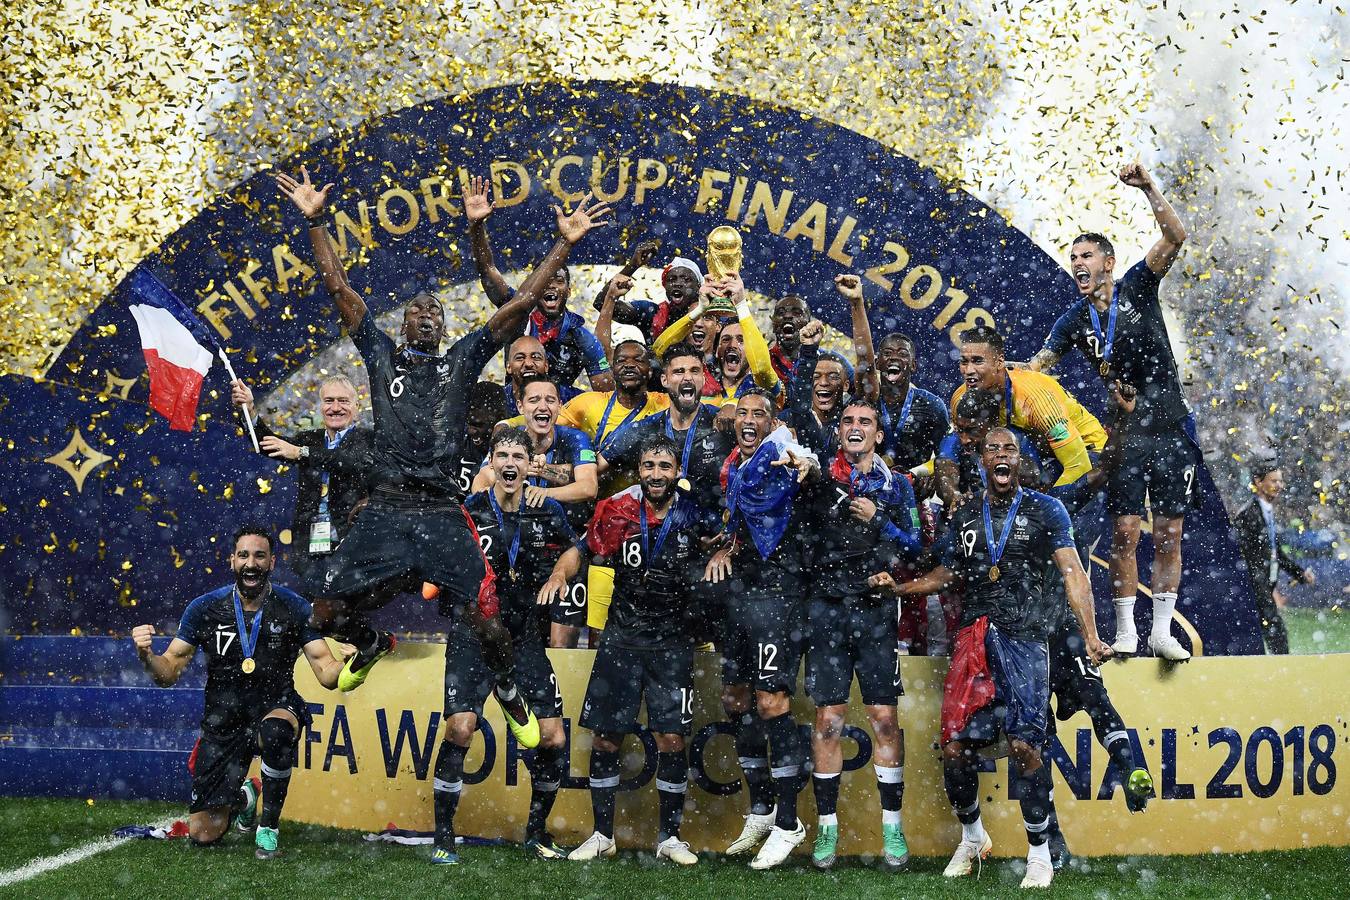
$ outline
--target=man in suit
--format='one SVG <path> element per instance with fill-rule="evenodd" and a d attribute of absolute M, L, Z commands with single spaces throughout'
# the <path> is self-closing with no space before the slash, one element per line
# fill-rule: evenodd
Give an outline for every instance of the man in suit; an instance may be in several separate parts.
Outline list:
<path fill-rule="evenodd" d="M 1273 505 L 1285 486 L 1281 471 L 1274 461 L 1254 463 L 1251 475 L 1254 497 L 1237 515 L 1234 520 L 1241 552 L 1246 563 L 1262 624 L 1268 651 L 1273 654 L 1289 654 L 1289 646 L 1286 628 L 1274 598 L 1274 593 L 1280 570 L 1284 570 L 1295 582 L 1315 583 L 1315 574 L 1310 568 L 1301 568 L 1280 543 Z"/>
<path fill-rule="evenodd" d="M 353 511 L 367 495 L 366 476 L 370 465 L 373 433 L 369 428 L 356 427 L 357 402 L 355 386 L 347 377 L 338 374 L 323 381 L 319 387 L 322 428 L 302 431 L 290 437 L 277 436 L 262 420 L 256 418 L 251 389 L 241 381 L 232 382 L 232 401 L 255 419 L 260 446 L 270 457 L 295 462 L 299 480 L 292 527 L 290 566 L 304 580 L 323 575 L 320 563 L 336 548 L 351 524 Z"/>

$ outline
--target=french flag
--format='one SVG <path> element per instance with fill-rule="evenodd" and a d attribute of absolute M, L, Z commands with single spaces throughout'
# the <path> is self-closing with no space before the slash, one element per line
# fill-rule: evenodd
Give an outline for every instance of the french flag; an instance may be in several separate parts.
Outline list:
<path fill-rule="evenodd" d="M 129 307 L 138 328 L 150 378 L 150 402 L 153 409 L 167 418 L 171 429 L 189 431 L 193 429 L 203 382 L 213 363 L 212 351 L 207 347 L 216 343 L 194 312 L 146 268 L 136 268 L 130 278 L 130 289 L 137 302 Z"/>

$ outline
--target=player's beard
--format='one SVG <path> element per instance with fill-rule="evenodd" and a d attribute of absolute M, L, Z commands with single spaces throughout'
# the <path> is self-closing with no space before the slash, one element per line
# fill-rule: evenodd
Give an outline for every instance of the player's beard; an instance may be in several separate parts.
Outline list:
<path fill-rule="evenodd" d="M 250 600 L 255 600 L 265 595 L 270 583 L 270 575 L 267 571 L 251 567 L 244 567 L 236 572 L 236 587 L 240 595 Z M 247 581 L 251 576 L 257 579 L 255 583 L 251 584 Z"/>

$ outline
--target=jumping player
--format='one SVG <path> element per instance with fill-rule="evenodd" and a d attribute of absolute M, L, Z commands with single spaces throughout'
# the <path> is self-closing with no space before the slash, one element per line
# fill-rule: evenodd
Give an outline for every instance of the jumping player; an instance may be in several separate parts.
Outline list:
<path fill-rule="evenodd" d="M 234 813 L 241 831 L 255 826 L 256 857 L 266 859 L 278 855 L 279 817 L 285 801 L 299 733 L 311 721 L 307 703 L 295 690 L 293 674 L 297 654 L 304 654 L 321 686 L 335 689 L 342 663 L 333 656 L 326 642 L 309 625 L 310 606 L 301 596 L 270 581 L 275 562 L 271 533 L 247 525 L 234 533 L 229 563 L 235 582 L 195 598 L 184 613 L 177 632 L 162 655 L 152 650 L 153 625 L 135 626 L 131 635 L 141 664 L 159 687 L 173 687 L 199 648 L 207 655 L 207 677 L 201 733 L 189 760 L 192 783 L 189 825 L 190 839 L 195 846 L 213 845 L 222 838 Z M 262 805 L 260 817 L 256 810 L 257 786 L 245 778 L 253 757 L 261 755 Z"/>

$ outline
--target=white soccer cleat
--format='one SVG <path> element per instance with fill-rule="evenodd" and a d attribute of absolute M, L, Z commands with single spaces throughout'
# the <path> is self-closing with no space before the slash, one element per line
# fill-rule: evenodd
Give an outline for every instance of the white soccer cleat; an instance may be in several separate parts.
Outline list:
<path fill-rule="evenodd" d="M 775 814 L 772 810 L 768 813 L 761 815 L 751 813 L 745 816 L 745 823 L 741 833 L 726 849 L 726 854 L 733 856 L 745 853 L 753 849 L 766 839 L 774 827 Z"/>
<path fill-rule="evenodd" d="M 1054 870 L 1051 863 L 1042 859 L 1028 859 L 1026 873 L 1020 885 L 1022 889 L 1033 888 L 1041 889 L 1050 887 L 1054 876 Z"/>
<path fill-rule="evenodd" d="M 1120 655 L 1133 655 L 1137 653 L 1139 640 L 1137 634 L 1129 634 L 1125 635 L 1118 635 L 1114 640 L 1111 646 L 1115 654 Z"/>
<path fill-rule="evenodd" d="M 1148 643 L 1149 648 L 1156 657 L 1172 661 L 1182 661 L 1189 660 L 1192 654 L 1184 648 L 1176 638 L 1170 635 L 1150 636 Z"/>
<path fill-rule="evenodd" d="M 594 832 L 587 840 L 568 854 L 567 859 L 574 861 L 589 861 L 604 857 L 608 858 L 616 856 L 616 849 L 614 840 L 598 832 Z"/>
<path fill-rule="evenodd" d="M 974 864 L 988 856 L 992 849 L 992 840 L 987 833 L 979 843 L 962 840 L 944 870 L 944 876 L 950 878 L 956 878 L 968 876 L 973 870 Z"/>
<path fill-rule="evenodd" d="M 677 837 L 671 836 L 659 844 L 656 849 L 656 857 L 660 859 L 664 858 L 683 866 L 692 866 L 698 862 L 698 856 L 691 851 L 688 843 L 681 840 Z"/>
<path fill-rule="evenodd" d="M 750 869 L 763 870 L 778 866 L 786 860 L 793 850 L 805 840 L 806 832 L 804 824 L 798 819 L 795 830 L 790 831 L 774 826 L 765 842 L 750 864 Z"/>

